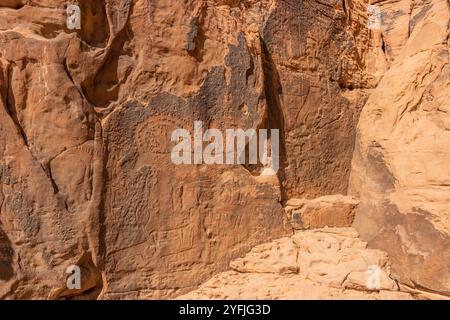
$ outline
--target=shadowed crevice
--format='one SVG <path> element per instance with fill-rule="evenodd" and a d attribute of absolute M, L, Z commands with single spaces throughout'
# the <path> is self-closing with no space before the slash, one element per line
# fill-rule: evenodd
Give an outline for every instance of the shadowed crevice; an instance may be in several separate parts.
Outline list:
<path fill-rule="evenodd" d="M 14 274 L 13 265 L 13 261 L 14 251 L 11 243 L 5 232 L 0 228 L 0 280 L 8 281 L 12 278 Z"/>
<path fill-rule="evenodd" d="M 288 198 L 283 182 L 286 181 L 285 169 L 287 165 L 286 145 L 285 138 L 285 120 L 281 105 L 280 96 L 282 93 L 282 88 L 278 72 L 276 65 L 271 56 L 264 39 L 261 39 L 264 79 L 264 91 L 267 103 L 267 116 L 265 126 L 268 129 L 279 129 L 280 136 L 279 147 L 279 170 L 277 174 L 281 182 L 280 185 L 282 202 L 284 203 Z"/>

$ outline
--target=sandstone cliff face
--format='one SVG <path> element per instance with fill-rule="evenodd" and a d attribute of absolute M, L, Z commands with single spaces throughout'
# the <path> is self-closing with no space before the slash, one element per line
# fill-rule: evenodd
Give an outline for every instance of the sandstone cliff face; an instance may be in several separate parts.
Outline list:
<path fill-rule="evenodd" d="M 196 120 L 204 120 L 209 126 L 224 127 L 255 128 L 266 124 L 267 106 L 264 96 L 264 76 L 259 38 L 246 37 L 244 17 L 232 19 L 229 6 L 197 2 L 138 1 L 80 2 L 83 25 L 79 33 L 65 31 L 65 2 L 31 2 L 2 9 L 1 57 L 2 83 L 2 238 L 5 250 L 2 296 L 21 298 L 97 297 L 100 293 L 103 298 L 169 297 L 192 288 L 226 266 L 230 259 L 248 250 L 257 243 L 283 234 L 281 196 L 277 185 L 259 184 L 244 167 L 175 166 L 170 160 L 170 133 L 177 128 L 190 128 Z M 72 264 L 83 265 L 84 287 L 75 293 L 65 289 L 65 269 Z M 241 116 L 245 104 L 247 115 Z"/>
<path fill-rule="evenodd" d="M 350 192 L 361 200 L 354 225 L 369 244 L 393 255 L 393 273 L 401 282 L 448 294 L 449 280 L 448 249 L 448 175 L 445 159 L 446 105 L 448 101 L 448 2 L 440 1 L 380 3 L 386 24 L 381 32 L 368 29 L 366 1 L 230 0 L 97 0 L 93 1 L 33 0 L 0 0 L 0 298 L 171 298 L 194 289 L 260 243 L 293 234 L 282 207 L 289 198 L 308 198 Z M 258 176 L 258 168 L 239 165 L 175 165 L 170 161 L 171 132 L 179 127 L 192 130 L 195 120 L 202 120 L 206 128 L 281 129 L 280 168 L 276 179 L 265 180 Z M 66 268 L 78 264 L 82 270 L 82 288 L 74 291 L 66 289 Z M 77 3 L 82 15 L 80 31 L 66 28 L 66 6 Z M 362 110 L 354 156 L 356 127 Z M 409 161 L 413 153 L 418 161 Z"/>
<path fill-rule="evenodd" d="M 395 3 L 380 3 L 381 7 L 386 13 L 386 28 L 380 33 L 385 42 L 386 56 L 389 67 L 377 87 L 371 94 L 364 108 L 359 121 L 357 142 L 353 162 L 350 192 L 362 199 L 356 218 L 355 227 L 370 246 L 385 249 L 392 258 L 394 276 L 406 285 L 432 292 L 439 292 L 446 295 L 450 294 L 450 235 L 449 206 L 450 201 L 449 184 L 449 103 L 450 99 L 449 32 L 450 11 L 448 1 L 433 1 L 419 2 L 402 1 Z"/>

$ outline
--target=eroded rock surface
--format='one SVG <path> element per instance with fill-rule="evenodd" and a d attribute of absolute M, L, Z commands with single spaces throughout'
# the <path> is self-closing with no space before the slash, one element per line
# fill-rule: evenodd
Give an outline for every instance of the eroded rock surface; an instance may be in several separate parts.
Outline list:
<path fill-rule="evenodd" d="M 450 11 L 448 1 L 400 1 L 394 3 L 380 2 L 381 9 L 385 12 L 386 27 L 380 33 L 386 44 L 389 67 L 377 87 L 371 94 L 362 112 L 358 127 L 358 135 L 352 169 L 349 192 L 361 199 L 354 226 L 371 247 L 386 250 L 391 258 L 395 278 L 409 286 L 450 296 L 450 212 L 449 165 L 450 125 L 449 104 L 450 99 L 449 31 Z"/>
<path fill-rule="evenodd" d="M 353 224 L 356 212 L 359 202 L 356 198 L 350 196 L 336 195 L 330 195 L 312 199 L 289 199 L 286 203 L 285 211 L 288 219 L 294 229 L 310 229 L 327 227 L 349 227 Z"/>
<path fill-rule="evenodd" d="M 216 273 L 225 269 L 230 261 L 259 243 L 291 233 L 285 226 L 281 201 L 291 194 L 311 195 L 344 191 L 349 170 L 356 122 L 365 94 L 359 93 L 350 98 L 343 94 L 348 89 L 367 86 L 365 51 L 358 49 L 370 34 L 365 28 L 364 4 L 356 2 L 346 7 L 341 1 L 317 2 L 277 1 L 144 1 L 116 0 L 80 2 L 81 30 L 67 29 L 66 1 L 29 0 L 0 2 L 1 176 L 2 271 L 1 296 L 8 298 L 161 298 L 172 297 L 192 289 Z M 175 166 L 170 160 L 170 133 L 179 127 L 191 130 L 195 120 L 202 120 L 207 128 L 253 128 L 282 129 L 282 167 L 276 179 L 259 178 L 257 168 L 239 166 Z M 83 260 L 88 285 L 73 294 L 65 292 L 66 268 Z M 326 178 L 329 172 L 336 173 L 336 179 Z M 360 25 L 356 33 L 350 25 Z"/>
<path fill-rule="evenodd" d="M 356 231 L 352 228 L 326 228 L 317 230 L 298 231 L 291 237 L 286 237 L 255 247 L 243 258 L 237 259 L 231 262 L 230 266 L 232 270 L 217 275 L 194 291 L 179 298 L 186 299 L 402 299 L 413 299 L 412 294 L 405 292 L 400 292 L 397 283 L 390 278 L 390 264 L 386 253 L 375 249 L 368 249 L 366 243 L 359 239 Z M 379 268 L 378 281 L 377 286 L 372 286 L 371 279 L 373 268 Z"/>
<path fill-rule="evenodd" d="M 396 280 L 437 293 L 449 293 L 448 180 L 446 141 L 448 130 L 448 2 L 441 0 L 379 2 L 383 12 L 382 31 L 367 28 L 367 2 L 360 0 L 299 1 L 295 0 L 97 0 L 87 1 L 43 0 L 0 0 L 0 298 L 80 299 L 149 298 L 172 298 L 193 290 L 255 246 L 293 233 L 282 207 L 288 199 L 310 199 L 349 192 L 361 200 L 354 225 L 369 245 L 389 252 Z M 170 158 L 172 130 L 182 128 L 192 131 L 195 120 L 203 121 L 205 129 L 280 129 L 280 169 L 275 177 L 258 177 L 260 166 L 224 165 L 174 165 Z M 356 208 L 344 201 L 343 215 L 333 213 L 334 204 L 312 215 L 306 227 L 349 226 Z M 82 274 L 82 288 L 68 292 L 66 269 L 79 264 Z M 81 29 L 68 29 L 66 6 L 77 3 L 81 9 Z M 271 271 L 295 272 L 288 277 L 300 277 L 289 257 Z M 335 274 L 324 282 L 329 290 L 343 290 L 333 284 L 343 279 L 338 266 Z M 354 274 L 345 281 L 361 281 L 361 274 Z M 354 155 L 356 128 L 363 108 Z M 319 290 L 318 296 L 330 296 Z"/>

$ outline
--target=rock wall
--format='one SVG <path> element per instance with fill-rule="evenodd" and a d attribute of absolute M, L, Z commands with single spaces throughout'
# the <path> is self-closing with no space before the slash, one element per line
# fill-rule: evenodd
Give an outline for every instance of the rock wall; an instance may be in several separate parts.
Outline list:
<path fill-rule="evenodd" d="M 309 197 L 346 192 L 354 141 L 355 128 L 360 111 L 366 99 L 366 93 L 361 89 L 373 87 L 376 78 L 370 73 L 368 61 L 374 54 L 366 47 L 369 40 L 369 31 L 366 26 L 367 21 L 366 4 L 361 1 L 348 2 L 338 1 L 277 1 L 262 29 L 262 36 L 266 51 L 268 66 L 268 82 L 266 96 L 273 112 L 278 116 L 283 133 L 282 168 L 280 175 L 286 199 L 297 197 Z"/>
<path fill-rule="evenodd" d="M 395 3 L 385 2 L 379 3 L 383 13 L 385 28 L 377 36 L 383 38 L 388 69 L 375 90 L 371 94 L 362 112 L 358 127 L 358 134 L 349 192 L 361 198 L 354 226 L 370 246 L 386 250 L 391 258 L 394 277 L 406 285 L 431 292 L 450 295 L 450 274 L 449 165 L 449 99 L 450 95 L 449 38 L 450 7 L 448 1 L 400 1 Z"/>
<path fill-rule="evenodd" d="M 441 292 L 448 290 L 448 259 L 438 261 L 435 245 L 448 254 L 445 155 L 446 109 L 448 78 L 448 3 L 443 1 L 379 3 L 386 13 L 386 29 L 379 33 L 367 28 L 367 2 L 360 0 L 261 0 L 0 0 L 0 298 L 72 298 L 76 299 L 167 298 L 182 295 L 228 267 L 230 261 L 243 255 L 256 245 L 293 233 L 287 225 L 283 206 L 289 198 L 309 198 L 349 192 L 361 198 L 355 225 L 368 244 L 385 250 L 394 256 L 393 268 L 400 280 Z M 175 165 L 170 160 L 172 130 L 179 128 L 192 129 L 195 121 L 203 121 L 204 128 L 281 129 L 280 166 L 276 179 L 259 178 L 258 167 L 239 165 Z M 66 269 L 72 265 L 80 265 L 83 288 L 68 291 Z M 78 4 L 82 18 L 80 30 L 68 29 L 66 8 L 71 4 Z M 427 276 L 428 264 L 412 277 L 412 269 L 428 261 L 437 270 Z M 354 156 L 356 126 L 363 107 Z M 418 162 L 406 161 L 413 155 L 420 156 Z"/>

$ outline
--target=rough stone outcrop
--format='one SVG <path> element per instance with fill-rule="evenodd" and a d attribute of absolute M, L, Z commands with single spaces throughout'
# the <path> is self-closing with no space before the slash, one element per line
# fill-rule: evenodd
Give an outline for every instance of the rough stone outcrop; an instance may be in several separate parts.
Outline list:
<path fill-rule="evenodd" d="M 232 261 L 230 265 L 232 270 L 215 276 L 196 290 L 179 298 L 186 299 L 402 299 L 412 299 L 413 295 L 406 292 L 400 292 L 397 283 L 390 278 L 390 266 L 386 253 L 379 250 L 367 249 L 367 244 L 359 239 L 355 230 L 351 228 L 327 228 L 305 231 L 298 231 L 291 237 L 286 237 L 255 247 L 245 257 Z M 380 268 L 379 282 L 376 287 L 371 287 L 370 271 L 373 266 Z"/>
<path fill-rule="evenodd" d="M 167 298 L 188 291 L 226 267 L 231 259 L 241 255 L 258 243 L 287 234 L 281 202 L 291 195 L 311 196 L 345 191 L 350 165 L 355 125 L 365 94 L 346 96 L 348 89 L 367 85 L 365 51 L 359 49 L 369 35 L 366 29 L 363 3 L 276 1 L 145 1 L 115 0 L 80 2 L 81 30 L 69 30 L 66 25 L 66 1 L 27 0 L 1 2 L 0 10 L 1 166 L 1 214 L 2 278 L 0 296 L 10 298 Z M 191 129 L 195 120 L 202 120 L 207 128 L 274 128 L 282 130 L 282 166 L 277 179 L 257 178 L 259 167 L 233 166 L 176 166 L 170 162 L 170 133 L 177 128 Z M 82 262 L 88 285 L 75 293 L 66 293 L 66 267 Z"/>
<path fill-rule="evenodd" d="M 303 197 L 308 198 L 331 194 L 346 193 L 354 142 L 355 129 L 359 113 L 366 99 L 366 93 L 359 89 L 372 87 L 376 80 L 369 69 L 373 52 L 366 47 L 369 42 L 370 33 L 366 26 L 367 21 L 366 4 L 362 1 L 276 1 L 262 29 L 262 36 L 266 57 L 267 80 L 266 95 L 273 114 L 277 115 L 283 132 L 281 179 L 285 199 Z"/>
<path fill-rule="evenodd" d="M 327 227 L 350 227 L 353 223 L 359 202 L 360 201 L 350 196 L 336 195 L 330 195 L 312 199 L 289 199 L 286 203 L 285 211 L 288 219 L 294 229 L 310 229 Z"/>
<path fill-rule="evenodd" d="M 377 2 L 383 12 L 382 30 L 369 30 L 366 0 L 91 0 L 0 0 L 0 298 L 71 299 L 169 298 L 184 295 L 231 265 L 238 268 L 239 258 L 259 244 L 282 238 L 295 253 L 300 235 L 292 236 L 291 222 L 295 228 L 346 227 L 355 219 L 354 226 L 369 246 L 389 252 L 394 280 L 425 291 L 450 294 L 449 213 L 448 130 L 449 66 L 448 27 L 449 9 L 447 0 Z M 259 176 L 262 165 L 175 165 L 170 158 L 172 130 L 181 128 L 193 131 L 194 121 L 203 121 L 204 129 L 280 129 L 280 169 L 275 177 Z M 307 255 L 298 265 L 288 254 L 263 277 L 271 277 L 281 270 L 290 272 L 287 284 L 301 277 L 325 284 L 316 297 L 335 297 L 341 289 L 357 290 L 365 264 L 355 258 L 356 267 L 343 263 L 338 249 L 337 258 L 326 263 L 336 266 L 327 279 L 320 279 L 320 267 L 308 265 Z M 334 246 L 337 242 L 353 253 L 386 262 L 384 254 L 354 248 L 364 245 L 352 235 L 332 235 L 307 231 Z M 77 264 L 82 272 L 82 288 L 68 291 L 66 269 Z M 67 5 L 79 4 L 82 28 L 75 30 L 67 28 Z M 295 225 L 295 210 L 304 208 L 301 227 Z M 301 204 L 285 209 L 287 199 L 301 199 Z M 273 297 L 294 297 L 279 290 Z M 252 278 L 253 271 L 238 275 Z M 314 282 L 301 282 L 311 289 Z M 315 244 L 310 250 L 323 250 Z M 346 278 L 345 271 L 356 271 Z"/>
<path fill-rule="evenodd" d="M 66 29 L 66 1 L 30 1 L 6 4 L 0 8 L 1 140 L 1 258 L 2 278 L 0 297 L 12 298 L 107 298 L 170 297 L 192 288 L 226 266 L 229 260 L 248 251 L 254 245 L 285 233 L 280 189 L 277 184 L 261 183 L 243 166 L 175 166 L 170 159 L 170 133 L 177 128 L 190 128 L 197 119 L 215 128 L 257 128 L 266 126 L 267 106 L 264 94 L 264 72 L 258 30 L 250 31 L 243 16 L 236 29 L 230 5 L 193 1 L 183 3 L 176 1 L 131 2 L 130 0 L 81 2 L 82 27 L 80 31 Z M 74 264 L 82 267 L 83 289 L 67 293 L 65 269 Z"/>
<path fill-rule="evenodd" d="M 371 247 L 379 248 L 388 252 L 392 262 L 393 274 L 398 281 L 413 287 L 450 296 L 450 198 L 449 179 L 450 111 L 449 106 L 450 96 L 449 31 L 450 11 L 448 1 L 417 1 L 379 2 L 383 15 L 384 27 L 379 35 L 384 40 L 389 67 L 377 87 L 371 94 L 362 112 L 358 127 L 358 133 L 352 169 L 349 192 L 361 200 L 354 226 Z"/>

